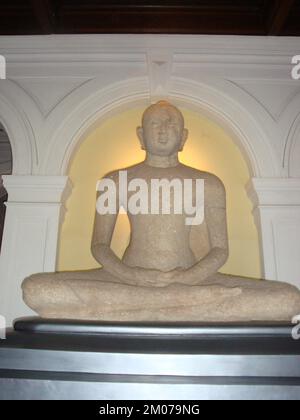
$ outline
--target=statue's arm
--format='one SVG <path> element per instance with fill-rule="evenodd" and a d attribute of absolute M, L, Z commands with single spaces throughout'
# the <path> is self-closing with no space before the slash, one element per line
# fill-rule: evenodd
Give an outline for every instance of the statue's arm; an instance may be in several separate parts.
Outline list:
<path fill-rule="evenodd" d="M 216 273 L 223 267 L 227 260 L 229 255 L 227 226 L 226 215 L 226 209 L 218 207 L 210 207 L 206 209 L 206 217 L 211 247 L 209 254 L 186 272 L 186 279 L 189 284 L 198 284 L 203 282 Z"/>
<path fill-rule="evenodd" d="M 211 187 L 205 197 L 205 218 L 209 236 L 210 244 L 210 250 L 209 254 L 186 272 L 186 279 L 191 281 L 192 284 L 201 283 L 219 271 L 227 261 L 229 255 L 228 242 L 227 217 L 226 210 L 226 194 L 224 186 L 221 181 L 216 178 L 213 178 Z"/>
<path fill-rule="evenodd" d="M 129 267 L 120 260 L 111 249 L 111 242 L 118 215 L 100 215 L 96 213 L 95 223 L 92 244 L 91 250 L 94 257 L 103 267 L 108 273 L 120 280 L 120 282 L 128 285 L 135 286 L 149 287 L 154 286 L 163 286 L 163 284 L 160 285 L 157 281 L 161 272 L 154 270 L 147 270 L 137 267 Z"/>
<path fill-rule="evenodd" d="M 98 263 L 102 265 L 105 270 L 113 276 L 121 280 L 125 280 L 129 281 L 133 276 L 132 270 L 119 259 L 111 249 L 111 243 L 117 220 L 120 206 L 118 198 L 119 179 L 119 175 L 117 172 L 113 172 L 104 177 L 103 181 L 112 181 L 115 188 L 116 195 L 115 198 L 117 200 L 115 208 L 115 214 L 101 214 L 97 211 L 99 198 L 101 194 L 99 191 L 97 194 L 97 201 L 93 234 L 91 248 L 92 254 Z"/>
<path fill-rule="evenodd" d="M 102 265 L 104 269 L 112 275 L 120 279 L 126 279 L 132 275 L 130 272 L 130 268 L 124 264 L 115 254 L 110 247 L 113 234 L 115 228 L 118 215 L 109 215 L 111 214 L 104 215 L 100 215 L 96 212 L 94 228 L 91 251 L 94 257 L 98 263 Z"/>
<path fill-rule="evenodd" d="M 157 280 L 161 272 L 154 270 L 147 270 L 137 267 L 130 267 L 118 258 L 111 248 L 111 243 L 117 220 L 119 214 L 111 214 L 101 215 L 96 211 L 92 243 L 91 248 L 92 254 L 98 263 L 102 265 L 105 270 L 113 276 L 120 280 L 120 283 L 136 286 L 143 286 L 147 287 L 157 285 Z M 119 203 L 117 203 L 117 209 L 119 209 Z M 97 200 L 99 197 L 98 193 Z"/>
<path fill-rule="evenodd" d="M 226 262 L 229 256 L 228 241 L 227 219 L 226 208 L 226 193 L 223 184 L 218 179 L 213 179 L 213 183 L 208 190 L 209 191 L 205 196 L 205 218 L 208 230 L 210 243 L 210 251 L 206 257 L 199 261 L 191 268 L 180 273 L 175 274 L 175 278 L 177 282 L 191 285 L 197 285 L 202 283 L 218 272 L 218 271 Z"/>

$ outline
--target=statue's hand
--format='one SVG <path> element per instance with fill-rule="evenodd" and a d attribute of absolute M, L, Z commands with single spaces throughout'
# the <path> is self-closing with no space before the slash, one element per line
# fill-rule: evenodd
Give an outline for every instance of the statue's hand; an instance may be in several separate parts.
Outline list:
<path fill-rule="evenodd" d="M 181 284 L 189 286 L 200 285 L 205 279 L 201 279 L 199 275 L 193 276 L 189 270 L 185 270 L 181 268 L 176 269 L 169 272 L 163 272 L 156 270 L 146 269 L 137 267 L 132 269 L 131 273 L 132 275 L 129 284 L 136 286 L 143 287 L 152 287 L 161 288 L 166 287 L 173 284 Z"/>
<path fill-rule="evenodd" d="M 159 280 L 162 285 L 161 287 L 165 287 L 176 283 L 187 284 L 184 282 L 184 278 L 186 271 L 183 269 L 179 268 L 168 272 L 160 273 Z"/>
<path fill-rule="evenodd" d="M 145 269 L 137 267 L 132 269 L 132 275 L 133 273 L 131 284 L 142 287 L 164 287 L 167 285 L 161 279 L 162 272 L 158 270 L 150 269 Z"/>
<path fill-rule="evenodd" d="M 192 274 L 190 270 L 185 270 L 180 268 L 169 272 L 160 274 L 160 278 L 161 282 L 165 284 L 165 286 L 173 284 L 181 284 L 189 286 L 194 286 L 199 285 L 206 281 L 206 276 L 201 277 L 200 273 L 194 274 Z"/>

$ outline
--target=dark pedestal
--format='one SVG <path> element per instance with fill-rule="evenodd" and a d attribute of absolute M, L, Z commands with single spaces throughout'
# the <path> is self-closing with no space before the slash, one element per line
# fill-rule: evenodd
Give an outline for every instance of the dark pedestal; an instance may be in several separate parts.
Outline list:
<path fill-rule="evenodd" d="M 120 400 L 143 399 L 170 400 L 175 399 L 192 400 L 215 399 L 300 399 L 300 342 L 292 339 L 292 326 L 284 324 L 218 325 L 167 325 L 86 323 L 58 322 L 36 319 L 19 321 L 15 325 L 15 330 L 8 333 L 7 340 L 0 341 L 0 399 L 65 399 Z"/>

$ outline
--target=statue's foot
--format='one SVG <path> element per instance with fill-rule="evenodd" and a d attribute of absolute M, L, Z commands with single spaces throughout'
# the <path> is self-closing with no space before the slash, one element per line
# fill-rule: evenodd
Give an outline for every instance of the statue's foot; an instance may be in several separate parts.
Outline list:
<path fill-rule="evenodd" d="M 49 318 L 96 320 L 126 322 L 130 321 L 169 322 L 232 322 L 255 321 L 291 321 L 294 316 L 300 314 L 300 292 L 297 288 L 284 283 L 253 280 L 219 274 L 209 279 L 207 284 L 196 286 L 172 285 L 165 288 L 156 288 L 136 287 L 122 284 L 103 269 L 84 272 L 34 275 L 25 280 L 23 284 L 24 299 L 27 304 L 42 317 Z"/>

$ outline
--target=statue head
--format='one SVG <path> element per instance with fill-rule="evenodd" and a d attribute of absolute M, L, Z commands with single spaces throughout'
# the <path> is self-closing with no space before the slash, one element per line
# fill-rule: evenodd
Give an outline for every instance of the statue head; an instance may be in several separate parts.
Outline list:
<path fill-rule="evenodd" d="M 141 143 L 142 149 L 154 155 L 161 156 L 170 156 L 183 150 L 186 141 L 188 136 L 188 131 L 184 126 L 184 119 L 182 113 L 177 108 L 166 101 L 162 101 L 150 106 L 144 113 L 142 121 L 142 127 L 137 128 L 137 133 Z"/>

